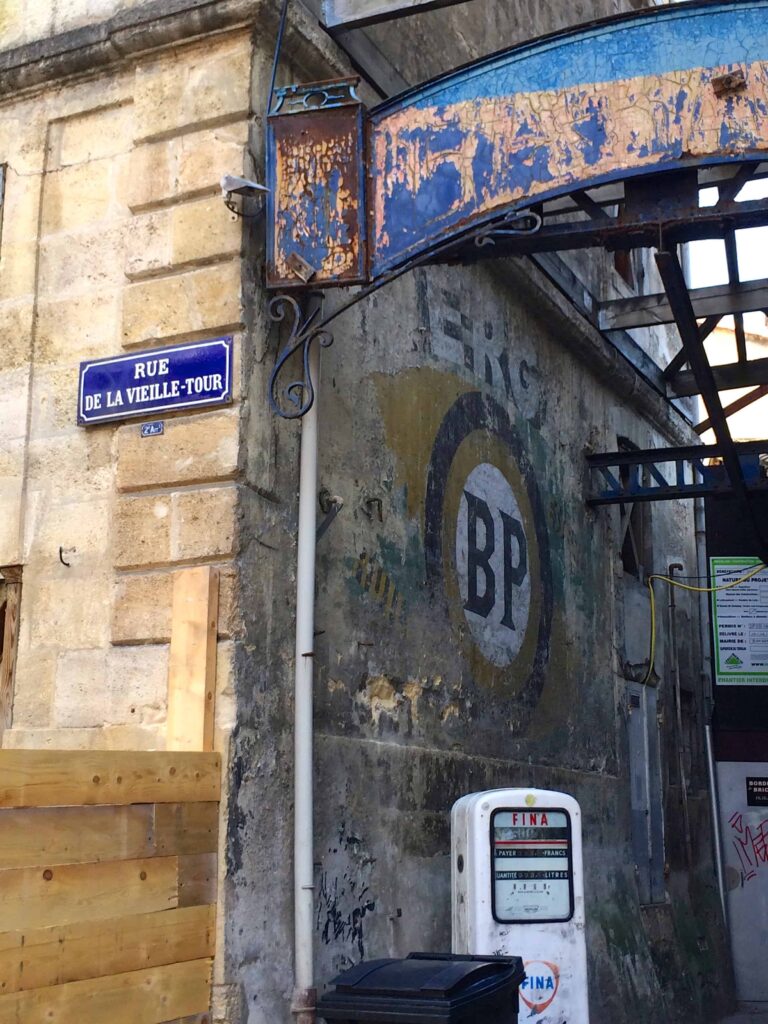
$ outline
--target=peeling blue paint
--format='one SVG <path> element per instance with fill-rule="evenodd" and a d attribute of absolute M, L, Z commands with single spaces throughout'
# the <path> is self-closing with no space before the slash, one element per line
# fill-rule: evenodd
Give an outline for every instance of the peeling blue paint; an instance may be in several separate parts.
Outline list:
<path fill-rule="evenodd" d="M 669 70 L 680 70 L 757 60 L 763 57 L 768 5 L 765 0 L 729 0 L 720 4 L 693 4 L 656 11 L 636 20 L 627 20 L 562 34 L 484 59 L 476 65 L 448 75 L 381 106 L 378 110 L 390 112 L 405 99 L 415 107 L 431 106 L 437 102 L 449 105 L 470 98 L 488 98 L 509 92 L 560 89 L 592 82 L 602 83 L 616 79 L 661 74 Z M 631 45 L 627 44 L 627 31 L 632 32 Z"/>
<path fill-rule="evenodd" d="M 453 73 L 381 106 L 371 114 L 372 237 L 370 266 L 374 278 L 471 226 L 542 199 L 682 164 L 687 166 L 754 157 L 768 152 L 766 113 L 768 82 L 768 0 L 689 5 L 562 35 L 499 54 Z M 714 98 L 711 81 L 726 65 L 747 71 L 751 90 L 720 99 Z"/>
<path fill-rule="evenodd" d="M 294 253 L 321 270 L 313 283 L 348 283 L 365 278 L 366 202 L 369 279 L 374 279 L 461 233 L 531 203 L 608 182 L 668 169 L 753 158 L 768 155 L 768 0 L 685 4 L 565 33 L 503 52 L 453 72 L 381 106 L 369 114 L 367 198 L 362 192 L 362 167 L 356 208 L 347 217 L 348 170 L 364 149 L 333 154 L 337 161 L 329 173 L 329 140 L 336 141 L 325 110 L 306 115 L 308 140 L 287 134 L 281 180 L 270 155 L 270 185 L 274 185 L 271 260 L 284 272 L 285 262 Z M 711 82 L 724 68 L 741 70 L 746 76 L 743 91 L 718 98 Z"/>

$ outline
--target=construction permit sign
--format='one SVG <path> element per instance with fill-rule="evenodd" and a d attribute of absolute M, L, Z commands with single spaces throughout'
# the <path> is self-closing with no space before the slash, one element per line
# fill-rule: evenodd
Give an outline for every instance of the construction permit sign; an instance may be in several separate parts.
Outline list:
<path fill-rule="evenodd" d="M 768 568 L 730 589 L 714 591 L 711 595 L 715 654 L 715 676 L 717 685 L 768 685 Z M 760 564 L 758 559 L 749 557 L 713 557 L 709 559 L 712 587 L 721 587 L 739 579 Z"/>

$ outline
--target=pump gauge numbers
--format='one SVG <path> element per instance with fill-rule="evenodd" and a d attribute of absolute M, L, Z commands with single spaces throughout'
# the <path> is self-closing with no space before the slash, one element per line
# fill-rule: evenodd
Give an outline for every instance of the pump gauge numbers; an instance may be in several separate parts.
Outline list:
<path fill-rule="evenodd" d="M 547 809 L 533 810 L 527 808 L 498 810 L 492 815 L 491 832 L 494 919 L 503 923 L 567 921 L 573 915 L 573 876 L 571 858 L 571 829 L 569 815 L 564 811 Z"/>

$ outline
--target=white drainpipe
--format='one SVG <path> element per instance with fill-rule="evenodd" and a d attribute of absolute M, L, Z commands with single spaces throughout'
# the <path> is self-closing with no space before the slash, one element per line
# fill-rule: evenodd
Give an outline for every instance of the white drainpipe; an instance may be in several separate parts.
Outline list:
<path fill-rule="evenodd" d="M 296 614 L 295 679 L 294 771 L 294 987 L 292 1009 L 297 1024 L 314 1024 L 316 998 L 313 963 L 314 860 L 313 853 L 313 681 L 318 438 L 318 409 L 317 390 L 319 382 L 320 346 L 316 341 L 309 351 L 309 369 L 315 388 L 315 402 L 302 419 L 300 468 Z"/>

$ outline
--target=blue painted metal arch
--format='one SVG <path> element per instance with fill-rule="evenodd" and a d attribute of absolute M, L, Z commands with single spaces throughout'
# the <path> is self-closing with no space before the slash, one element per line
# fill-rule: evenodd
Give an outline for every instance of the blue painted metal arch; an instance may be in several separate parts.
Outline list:
<path fill-rule="evenodd" d="M 503 215 L 543 200 L 610 181 L 671 169 L 768 157 L 768 0 L 684 4 L 609 21 L 517 47 L 445 75 L 380 106 L 369 115 L 369 204 L 370 276 L 374 280 L 436 246 Z M 743 86 L 717 94 L 717 79 L 735 71 L 743 76 Z"/>
<path fill-rule="evenodd" d="M 350 80 L 279 90 L 280 107 L 269 116 L 269 284 L 273 287 L 311 287 L 375 282 L 494 221 L 548 199 L 611 182 L 662 171 L 768 158 L 768 0 L 700 0 L 606 20 L 509 49 L 437 78 L 364 114 Z"/>

